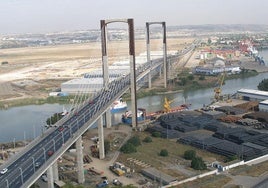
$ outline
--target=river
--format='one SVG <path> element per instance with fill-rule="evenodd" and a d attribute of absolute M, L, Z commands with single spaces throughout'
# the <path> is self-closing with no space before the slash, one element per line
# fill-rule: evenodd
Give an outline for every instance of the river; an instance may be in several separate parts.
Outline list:
<path fill-rule="evenodd" d="M 43 105 L 31 105 L 19 107 L 15 107 L 4 110 L 0 110 L 0 142 L 11 142 L 20 140 L 31 139 L 41 134 L 44 129 L 44 126 L 47 118 L 48 118 L 55 113 L 63 111 L 64 106 L 57 104 L 45 104 Z M 212 87 L 207 89 L 202 89 L 184 92 L 182 93 L 177 93 L 162 95 L 150 96 L 142 98 L 137 100 L 137 106 L 145 109 L 150 112 L 161 110 L 163 105 L 164 97 L 168 97 L 170 100 L 175 98 L 175 102 L 170 105 L 173 107 L 185 103 L 191 104 L 191 109 L 196 109 L 201 107 L 205 104 L 210 104 L 214 94 Z M 242 88 L 253 89 L 257 89 L 257 86 L 262 79 L 268 78 L 268 73 L 262 73 L 254 77 L 234 79 L 225 81 L 225 85 L 223 85 L 222 90 L 222 94 L 231 94 L 235 93 L 238 89 Z M 123 112 L 120 113 L 112 114 L 112 123 L 113 125 L 117 124 L 121 122 L 121 115 Z M 268 58 L 268 49 L 265 54 L 264 59 Z M 131 105 L 128 101 L 128 108 L 131 109 Z"/>

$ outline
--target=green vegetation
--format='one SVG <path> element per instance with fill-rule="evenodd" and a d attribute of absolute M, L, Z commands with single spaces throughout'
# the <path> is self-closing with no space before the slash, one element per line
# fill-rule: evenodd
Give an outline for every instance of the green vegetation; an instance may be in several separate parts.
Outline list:
<path fill-rule="evenodd" d="M 132 137 L 126 142 L 130 143 L 136 147 L 142 144 L 141 143 L 139 136 L 138 138 L 138 136 L 134 136 Z"/>
<path fill-rule="evenodd" d="M 268 166 L 268 161 L 264 161 L 264 162 L 258 164 L 250 165 L 252 166 L 245 165 L 239 166 L 230 170 L 230 173 L 233 175 L 242 175 L 255 177 L 259 177 L 267 172 Z"/>
<path fill-rule="evenodd" d="M 163 93 L 171 91 L 175 91 L 192 90 L 204 88 L 210 88 L 215 87 L 215 85 L 218 80 L 218 76 L 199 75 L 195 75 L 190 72 L 190 69 L 184 69 L 179 73 L 177 74 L 176 78 L 172 79 L 173 80 L 168 80 L 168 88 L 153 88 L 149 90 L 147 89 L 140 89 L 138 93 L 137 94 L 137 98 L 142 98 L 148 96 L 156 95 L 160 93 Z M 258 72 L 254 70 L 242 69 L 240 74 L 234 74 L 225 76 L 225 80 L 241 78 L 245 78 L 258 75 Z M 124 100 L 130 100 L 130 93 L 127 93 L 123 95 Z"/>
<path fill-rule="evenodd" d="M 47 118 L 46 123 L 48 125 L 53 125 L 63 117 L 62 113 L 55 113 L 49 118 Z"/>
<path fill-rule="evenodd" d="M 153 132 L 152 135 L 154 137 L 159 137 L 157 138 L 161 137 L 161 133 L 159 132 Z"/>
<path fill-rule="evenodd" d="M 193 150 L 188 150 L 184 152 L 184 158 L 187 160 L 191 160 L 196 157 L 196 152 Z"/>
<path fill-rule="evenodd" d="M 187 160 L 192 160 L 191 163 L 191 167 L 196 170 L 206 170 L 207 168 L 202 158 L 196 155 L 196 151 L 194 150 L 186 150 L 184 153 L 184 158 Z"/>
<path fill-rule="evenodd" d="M 199 178 L 193 181 L 188 182 L 180 185 L 176 186 L 176 188 L 194 188 L 198 187 L 199 188 L 207 188 L 224 187 L 226 184 L 232 180 L 230 177 L 226 177 L 225 175 L 210 175 L 212 176 L 208 176 L 201 178 Z"/>
<path fill-rule="evenodd" d="M 152 142 L 144 144 L 136 148 L 137 152 L 129 153 L 121 153 L 119 156 L 118 161 L 127 164 L 129 163 L 127 159 L 131 157 L 144 162 L 151 165 L 158 169 L 162 170 L 166 169 L 166 165 L 172 161 L 178 161 L 178 163 L 182 163 L 185 161 L 183 158 L 185 151 L 190 150 L 195 150 L 198 156 L 202 157 L 204 161 L 210 160 L 212 159 L 216 161 L 223 162 L 225 157 L 208 152 L 204 150 L 194 148 L 194 147 L 176 142 L 172 140 L 156 137 L 152 137 Z M 179 174 L 173 171 L 167 170 L 166 173 L 172 175 L 178 176 L 180 180 L 186 178 L 183 174 Z M 151 134 L 147 132 L 137 132 L 137 133 L 141 140 L 142 140 Z M 168 157 L 163 157 L 159 155 L 161 149 L 165 148 L 168 152 Z M 188 169 L 194 171 L 196 170 L 190 168 Z M 140 169 L 136 169 L 137 171 Z"/>
<path fill-rule="evenodd" d="M 28 98 L 24 99 L 12 100 L 8 101 L 0 102 L 0 109 L 2 109 L 8 107 L 21 106 L 35 104 L 35 105 L 50 104 L 58 103 L 59 104 L 69 104 L 70 102 L 74 97 L 75 96 L 70 96 L 54 97 L 50 96 L 47 98 Z"/>
<path fill-rule="evenodd" d="M 196 170 L 206 170 L 207 168 L 207 167 L 202 158 L 200 157 L 194 157 L 191 162 L 191 167 Z"/>
<path fill-rule="evenodd" d="M 134 153 L 138 151 L 137 150 L 136 148 L 133 144 L 129 143 L 127 143 L 123 145 L 120 149 L 120 151 L 126 154 Z"/>
<path fill-rule="evenodd" d="M 263 79 L 258 85 L 258 89 L 262 91 L 268 91 L 268 79 Z"/>
<path fill-rule="evenodd" d="M 147 143 L 152 142 L 152 138 L 149 136 L 148 136 L 144 138 L 143 141 L 143 142 Z"/>
<path fill-rule="evenodd" d="M 136 146 L 137 148 L 140 144 L 141 146 L 141 142 L 139 137 L 138 136 L 134 136 L 132 137 L 128 140 L 126 144 L 123 145 L 120 149 L 121 152 L 126 153 L 133 153 L 137 152 Z"/>
<path fill-rule="evenodd" d="M 236 155 L 226 158 L 225 162 L 224 160 L 225 163 L 233 161 L 238 159 L 240 158 Z"/>
<path fill-rule="evenodd" d="M 165 149 L 163 149 L 161 150 L 159 155 L 163 157 L 167 157 L 168 155 L 168 151 Z"/>

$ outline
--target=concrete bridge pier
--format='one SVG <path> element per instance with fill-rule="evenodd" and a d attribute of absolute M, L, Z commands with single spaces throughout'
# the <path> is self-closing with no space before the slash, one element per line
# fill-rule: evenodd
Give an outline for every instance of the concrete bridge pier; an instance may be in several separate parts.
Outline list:
<path fill-rule="evenodd" d="M 83 157 L 82 142 L 82 136 L 80 136 L 76 142 L 77 159 L 77 163 L 78 177 L 78 182 L 79 184 L 83 184 L 85 181 L 84 173 L 83 162 Z"/>
<path fill-rule="evenodd" d="M 50 166 L 47 171 L 47 177 L 48 181 L 47 182 L 48 188 L 54 188 L 54 183 L 53 172 L 53 168 L 54 167 Z"/>
<path fill-rule="evenodd" d="M 52 165 L 53 173 L 53 177 L 54 181 L 59 181 L 58 169 L 58 165 L 57 161 Z"/>
<path fill-rule="evenodd" d="M 103 122 L 103 118 L 102 116 L 98 119 L 97 123 L 98 125 L 98 129 L 99 145 L 99 157 L 100 159 L 104 159 L 105 158 L 104 145 L 104 137 Z"/>
<path fill-rule="evenodd" d="M 105 116 L 106 122 L 106 126 L 107 128 L 111 128 L 112 124 L 111 117 L 111 113 L 110 109 L 108 109 L 105 114 L 106 118 Z"/>
<path fill-rule="evenodd" d="M 147 22 L 146 25 L 146 39 L 147 47 L 146 45 L 147 49 L 147 62 L 151 63 L 150 64 L 150 71 L 148 75 L 148 87 L 150 88 L 152 87 L 151 78 L 151 69 L 152 63 L 150 57 L 150 31 L 149 27 L 150 23 Z"/>

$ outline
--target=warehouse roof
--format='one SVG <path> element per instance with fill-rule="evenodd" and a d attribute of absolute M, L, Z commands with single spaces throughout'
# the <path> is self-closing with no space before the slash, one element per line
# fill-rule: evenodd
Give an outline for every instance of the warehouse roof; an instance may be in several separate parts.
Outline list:
<path fill-rule="evenodd" d="M 268 92 L 267 91 L 263 91 L 251 89 L 239 89 L 237 92 L 239 93 L 250 94 L 262 96 L 264 96 L 268 97 Z"/>

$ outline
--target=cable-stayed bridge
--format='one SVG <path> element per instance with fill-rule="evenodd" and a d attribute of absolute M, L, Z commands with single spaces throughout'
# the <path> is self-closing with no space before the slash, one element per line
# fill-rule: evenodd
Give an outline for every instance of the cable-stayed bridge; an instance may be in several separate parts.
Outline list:
<path fill-rule="evenodd" d="M 29 144 L 19 153 L 4 164 L 2 165 L 0 170 L 6 168 L 7 172 L 0 174 L 0 188 L 9 188 L 28 187 L 32 185 L 41 175 L 47 171 L 48 179 L 48 186 L 53 187 L 54 180 L 58 180 L 57 160 L 72 144 L 76 143 L 77 153 L 78 183 L 84 183 L 82 146 L 81 135 L 84 133 L 97 122 L 100 136 L 100 156 L 104 157 L 104 143 L 102 135 L 103 135 L 103 115 L 110 111 L 110 108 L 114 101 L 121 97 L 126 92 L 130 89 L 131 81 L 134 74 L 135 81 L 138 85 L 142 83 L 145 78 L 148 79 L 148 74 L 151 78 L 159 74 L 163 71 L 164 62 L 170 62 L 168 67 L 177 62 L 179 58 L 191 52 L 194 48 L 196 44 L 192 44 L 183 52 L 175 56 L 165 56 L 166 59 L 162 58 L 146 62 L 141 66 L 133 69 L 131 73 L 117 78 L 110 82 L 105 81 L 104 87 L 93 95 L 87 96 L 81 93 L 75 97 L 75 103 L 79 104 L 74 106 L 72 111 L 71 111 L 55 124 L 56 126 L 50 128 L 43 134 L 34 140 Z"/>

